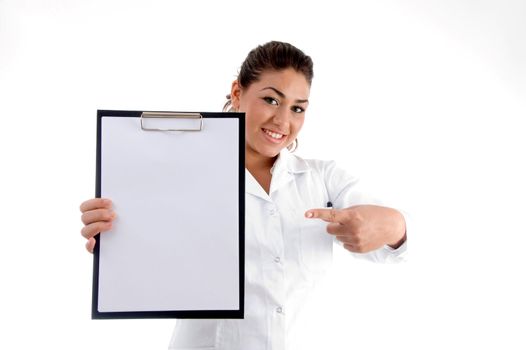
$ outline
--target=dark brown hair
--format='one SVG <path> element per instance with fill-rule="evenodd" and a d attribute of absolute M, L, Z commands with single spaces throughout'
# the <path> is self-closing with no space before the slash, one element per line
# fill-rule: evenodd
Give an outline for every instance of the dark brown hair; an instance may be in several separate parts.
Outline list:
<path fill-rule="evenodd" d="M 258 80 L 261 73 L 266 70 L 281 70 L 291 68 L 303 74 L 310 85 L 313 77 L 313 63 L 310 57 L 306 55 L 299 49 L 288 43 L 275 41 L 271 41 L 250 51 L 242 65 L 238 77 L 241 87 L 247 88 L 252 83 Z"/>

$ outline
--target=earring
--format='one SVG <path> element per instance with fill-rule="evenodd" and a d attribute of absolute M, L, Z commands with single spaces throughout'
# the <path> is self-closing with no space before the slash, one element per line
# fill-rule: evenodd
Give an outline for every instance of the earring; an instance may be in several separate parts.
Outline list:
<path fill-rule="evenodd" d="M 295 151 L 298 147 L 298 140 L 297 138 L 288 146 L 287 147 L 287 148 L 291 153 Z"/>

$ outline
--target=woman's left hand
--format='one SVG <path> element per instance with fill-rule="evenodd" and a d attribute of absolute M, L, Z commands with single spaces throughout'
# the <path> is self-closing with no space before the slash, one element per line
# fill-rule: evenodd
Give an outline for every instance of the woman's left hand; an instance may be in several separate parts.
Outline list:
<path fill-rule="evenodd" d="M 365 253 L 379 248 L 386 244 L 393 248 L 397 248 L 405 241 L 406 229 L 405 220 L 402 214 L 398 211 L 394 209 L 386 207 L 371 205 L 359 205 L 342 209 L 313 209 L 309 210 L 304 214 L 308 218 L 318 218 L 330 223 L 327 226 L 327 232 L 336 236 L 337 239 L 343 243 L 345 248 L 352 252 Z"/>

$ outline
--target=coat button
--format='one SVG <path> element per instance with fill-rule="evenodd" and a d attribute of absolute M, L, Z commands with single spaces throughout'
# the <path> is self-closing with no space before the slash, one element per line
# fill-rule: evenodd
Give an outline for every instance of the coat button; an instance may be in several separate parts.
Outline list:
<path fill-rule="evenodd" d="M 282 314 L 283 314 L 283 308 L 280 306 L 276 308 L 276 312 Z"/>
<path fill-rule="evenodd" d="M 274 261 L 277 263 L 279 263 L 281 260 L 279 256 L 277 257 L 275 257 Z"/>

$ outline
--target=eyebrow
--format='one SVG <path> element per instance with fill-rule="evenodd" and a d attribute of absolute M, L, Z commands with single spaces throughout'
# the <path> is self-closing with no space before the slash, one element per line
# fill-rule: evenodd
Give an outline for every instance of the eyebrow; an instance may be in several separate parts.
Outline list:
<path fill-rule="evenodd" d="M 284 98 L 286 97 L 284 93 L 273 87 L 269 86 L 262 89 L 260 90 L 262 91 L 267 89 L 271 89 L 272 90 L 282 98 Z M 308 99 L 305 99 L 303 100 L 298 99 L 294 102 L 299 103 L 308 103 Z"/>

